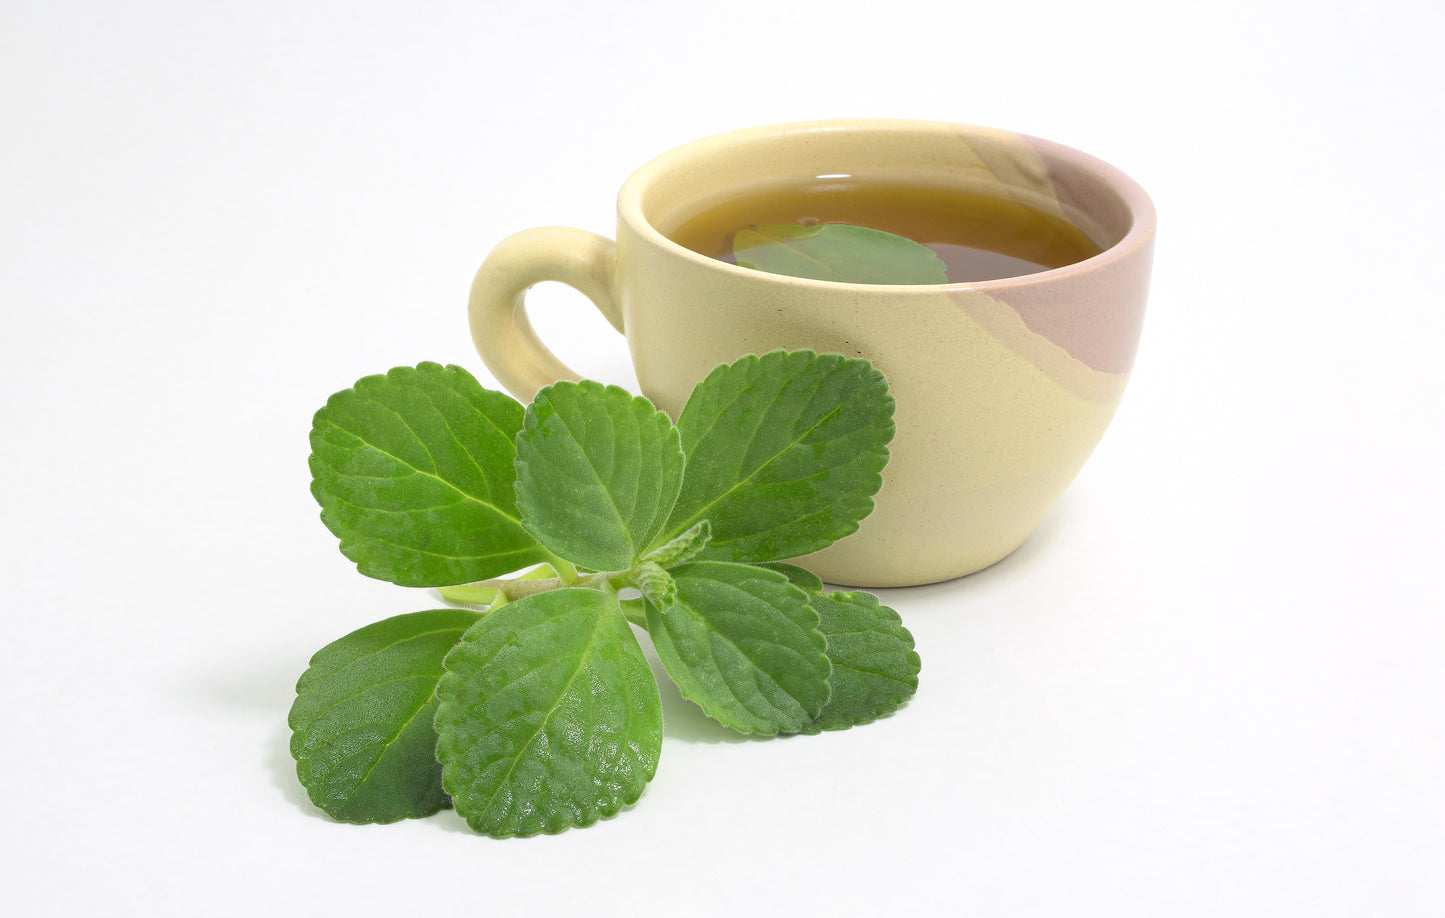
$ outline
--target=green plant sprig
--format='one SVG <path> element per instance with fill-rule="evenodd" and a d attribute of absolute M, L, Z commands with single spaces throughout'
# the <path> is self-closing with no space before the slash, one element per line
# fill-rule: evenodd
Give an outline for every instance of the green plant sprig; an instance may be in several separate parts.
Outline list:
<path fill-rule="evenodd" d="M 407 586 L 439 587 L 445 600 L 487 608 L 448 608 L 397 616 L 359 629 L 321 649 L 299 681 L 289 721 L 299 778 L 316 804 L 339 821 L 375 823 L 428 815 L 450 804 L 479 832 L 497 837 L 526 836 L 592 824 L 638 799 L 657 767 L 663 731 L 659 688 L 632 627 L 643 628 L 683 695 L 724 726 L 749 734 L 813 733 L 864 724 L 894 711 L 916 691 L 919 659 L 898 615 L 865 592 L 826 592 L 817 576 L 782 560 L 813 552 L 852 532 L 871 509 L 893 433 L 893 402 L 882 376 L 865 361 L 808 352 L 775 352 L 719 367 L 695 389 L 676 423 L 644 399 L 592 381 L 546 386 L 527 407 L 482 386 L 462 368 L 427 363 L 366 378 L 332 397 L 313 419 L 312 492 L 344 555 L 368 576 Z"/>
<path fill-rule="evenodd" d="M 828 281 L 865 284 L 944 284 L 949 282 L 946 263 L 930 248 L 908 238 L 870 227 L 840 223 L 818 223 L 813 225 L 791 224 L 752 225 L 738 231 L 734 236 L 733 253 L 738 265 L 769 273 Z"/>

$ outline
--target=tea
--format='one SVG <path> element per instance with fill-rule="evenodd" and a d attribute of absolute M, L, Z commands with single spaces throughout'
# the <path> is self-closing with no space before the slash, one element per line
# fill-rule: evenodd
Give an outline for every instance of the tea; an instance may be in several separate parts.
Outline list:
<path fill-rule="evenodd" d="M 1102 251 L 1088 235 L 1061 217 L 1012 199 L 961 188 L 859 181 L 849 177 L 820 177 L 810 183 L 761 188 L 731 198 L 684 220 L 669 236 L 680 245 L 723 262 L 738 263 L 733 250 L 736 235 L 752 226 L 842 224 L 867 227 L 910 239 L 934 251 L 945 262 L 948 283 L 992 280 L 1031 274 L 1079 262 Z"/>

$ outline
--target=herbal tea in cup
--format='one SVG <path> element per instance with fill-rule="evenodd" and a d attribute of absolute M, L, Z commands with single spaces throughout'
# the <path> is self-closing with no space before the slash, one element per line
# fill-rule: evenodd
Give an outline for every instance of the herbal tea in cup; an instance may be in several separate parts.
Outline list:
<path fill-rule="evenodd" d="M 625 181 L 617 200 L 616 241 L 584 230 L 547 226 L 503 239 L 476 274 L 470 298 L 471 335 L 494 377 L 524 402 L 554 380 L 579 378 L 540 342 L 526 316 L 525 291 L 541 281 L 562 281 L 585 293 L 626 340 L 643 395 L 676 418 L 693 388 L 718 365 L 784 348 L 867 358 L 886 378 L 895 401 L 896 430 L 872 511 L 853 534 L 797 561 L 832 584 L 876 587 L 921 584 L 971 573 L 1004 558 L 1027 538 L 1078 473 L 1112 418 L 1130 374 L 1147 296 L 1155 217 L 1147 194 L 1119 170 L 1074 149 L 1016 133 L 947 123 L 861 119 L 752 128 L 693 142 L 651 160 Z"/>
<path fill-rule="evenodd" d="M 668 234 L 672 240 L 695 252 L 726 262 L 784 275 L 841 282 L 883 284 L 937 284 L 985 281 L 1027 275 L 1083 261 L 1102 251 L 1093 239 L 1065 219 L 1012 199 L 962 187 L 860 181 L 850 176 L 816 176 L 807 181 L 743 192 L 701 212 Z"/>

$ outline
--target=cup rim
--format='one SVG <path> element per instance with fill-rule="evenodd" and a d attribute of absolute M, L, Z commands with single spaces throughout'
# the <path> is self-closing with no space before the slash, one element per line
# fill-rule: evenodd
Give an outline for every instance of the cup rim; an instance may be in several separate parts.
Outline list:
<path fill-rule="evenodd" d="M 1139 249 L 1152 243 L 1157 217 L 1152 200 L 1139 184 L 1111 164 L 1069 146 L 1029 135 L 961 123 L 905 119 L 853 118 L 792 122 L 739 129 L 698 139 L 674 148 L 643 164 L 624 183 L 617 197 L 617 217 L 648 243 L 694 264 L 748 279 L 790 286 L 899 294 L 957 289 L 997 291 L 1089 273 L 1134 256 Z M 1066 163 L 1101 180 L 1126 206 L 1133 221 L 1122 239 L 1098 254 L 1061 267 L 1005 278 L 937 284 L 864 284 L 797 277 L 758 271 L 708 257 L 679 244 L 660 232 L 644 214 L 643 199 L 646 189 L 663 174 L 686 164 L 690 159 L 716 148 L 779 135 L 870 130 L 945 134 L 1012 135 L 1024 140 L 1049 161 Z"/>

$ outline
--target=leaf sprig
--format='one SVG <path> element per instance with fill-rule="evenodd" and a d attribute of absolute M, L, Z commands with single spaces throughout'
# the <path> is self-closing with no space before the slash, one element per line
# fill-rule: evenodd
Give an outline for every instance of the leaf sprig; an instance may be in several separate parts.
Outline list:
<path fill-rule="evenodd" d="M 782 560 L 815 551 L 852 532 L 871 509 L 893 433 L 893 403 L 882 375 L 864 360 L 779 350 L 718 368 L 696 388 L 676 423 L 646 400 L 598 382 L 561 382 L 543 389 L 526 409 L 455 367 L 427 363 L 366 378 L 332 397 L 313 420 L 311 470 L 323 520 L 362 573 L 401 585 L 441 588 L 444 599 L 488 608 L 435 610 L 397 616 L 353 632 L 319 651 L 300 680 L 289 720 L 298 774 L 313 802 L 339 821 L 382 822 L 424 816 L 452 804 L 476 831 L 497 837 L 526 836 L 590 825 L 638 799 L 657 768 L 663 734 L 659 689 L 632 625 L 646 629 L 662 663 L 685 697 L 726 727 L 750 734 L 813 733 L 864 724 L 894 711 L 915 692 L 920 664 L 911 636 L 895 613 L 864 592 L 826 592 L 817 577 Z M 529 565 L 519 577 L 494 579 Z"/>
<path fill-rule="evenodd" d="M 769 273 L 828 281 L 863 284 L 944 284 L 949 282 L 946 263 L 930 248 L 911 239 L 871 227 L 841 223 L 819 223 L 810 225 L 794 224 L 753 225 L 738 231 L 733 238 L 733 254 L 738 265 Z"/>

